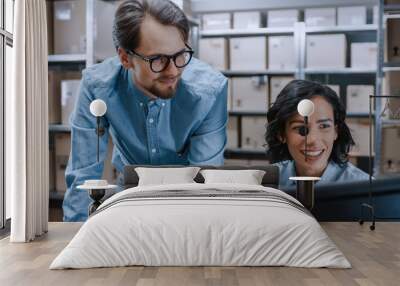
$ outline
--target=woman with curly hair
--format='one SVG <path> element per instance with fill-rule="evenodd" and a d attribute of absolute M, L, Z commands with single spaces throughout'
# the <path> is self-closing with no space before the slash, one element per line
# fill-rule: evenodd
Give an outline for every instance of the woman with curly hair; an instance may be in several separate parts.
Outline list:
<path fill-rule="evenodd" d="M 302 80 L 293 80 L 279 94 L 276 101 L 267 113 L 267 125 L 266 140 L 268 148 L 267 153 L 269 160 L 280 168 L 280 187 L 284 188 L 296 184 L 288 178 L 294 176 L 315 176 L 322 178 L 318 183 L 357 180 L 367 180 L 370 176 L 347 161 L 351 146 L 355 144 L 349 129 L 345 121 L 346 112 L 337 95 L 331 88 L 312 81 Z M 315 105 L 314 112 L 308 119 L 308 127 L 307 144 L 305 147 L 305 139 L 303 131 L 304 123 L 303 117 L 297 111 L 297 104 L 304 99 L 310 99 Z M 304 157 L 307 152 L 307 161 Z"/>

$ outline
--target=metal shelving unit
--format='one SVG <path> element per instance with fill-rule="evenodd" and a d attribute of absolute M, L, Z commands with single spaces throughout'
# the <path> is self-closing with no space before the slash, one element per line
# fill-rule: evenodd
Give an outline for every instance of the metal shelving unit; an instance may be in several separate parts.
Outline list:
<path fill-rule="evenodd" d="M 379 25 L 375 24 L 344 26 L 307 27 L 304 22 L 297 22 L 294 27 L 284 28 L 266 28 L 240 29 L 232 29 L 200 31 L 200 38 L 209 38 L 222 37 L 226 38 L 259 36 L 294 35 L 295 55 L 296 68 L 292 70 L 259 70 L 245 71 L 225 70 L 221 71 L 226 77 L 242 77 L 261 76 L 265 75 L 270 76 L 293 76 L 297 79 L 304 79 L 308 76 L 317 75 L 325 75 L 326 77 L 343 75 L 356 76 L 371 76 L 371 80 L 373 80 L 377 71 L 377 68 L 366 69 L 348 68 L 334 69 L 314 69 L 306 67 L 306 39 L 308 35 L 323 34 L 346 33 L 346 34 L 363 33 L 378 33 Z M 327 3 L 310 3 L 310 1 L 303 1 L 298 3 L 300 8 L 315 6 L 322 6 L 361 5 L 371 5 L 373 1 L 361 3 L 354 1 L 347 1 L 347 3 L 338 3 L 341 1 L 327 1 Z M 240 138 L 241 130 L 240 126 L 242 117 L 247 116 L 266 116 L 266 112 L 247 112 L 229 111 L 229 115 L 238 117 L 238 122 L 239 128 L 238 132 Z M 229 157 L 245 156 L 251 154 L 251 157 L 258 153 L 261 157 L 264 154 L 256 151 L 252 153 L 248 150 L 243 150 L 239 149 L 228 149 L 225 155 Z M 275 9 L 284 3 L 289 8 L 293 8 L 297 4 L 276 1 L 273 3 L 263 3 L 265 9 Z M 348 113 L 347 118 L 368 118 L 369 113 Z M 396 69 L 400 67 L 390 67 L 390 69 Z"/>
<path fill-rule="evenodd" d="M 225 76 L 230 77 L 242 77 L 249 76 L 268 75 L 294 75 L 296 71 L 294 70 L 259 70 L 243 71 L 239 71 L 223 70 L 225 71 L 221 71 Z"/>
<path fill-rule="evenodd" d="M 378 47 L 378 51 L 376 81 L 376 91 L 375 93 L 377 97 L 375 101 L 375 110 L 382 110 L 382 99 L 378 97 L 383 95 L 383 82 L 385 73 L 395 71 L 400 72 L 400 63 L 396 62 L 391 63 L 389 62 L 385 62 L 385 36 L 388 19 L 400 19 L 400 4 L 395 4 L 385 5 L 384 0 L 379 0 L 379 4 L 378 9 L 379 9 L 378 30 L 377 37 Z M 376 177 L 381 173 L 382 159 L 381 149 L 382 143 L 382 129 L 388 127 L 394 127 L 392 126 L 400 127 L 400 120 L 389 120 L 387 119 L 381 120 L 378 112 L 375 113 L 374 120 L 374 124 L 375 128 L 374 133 L 375 142 L 374 148 L 375 158 L 373 164 L 373 173 Z"/>

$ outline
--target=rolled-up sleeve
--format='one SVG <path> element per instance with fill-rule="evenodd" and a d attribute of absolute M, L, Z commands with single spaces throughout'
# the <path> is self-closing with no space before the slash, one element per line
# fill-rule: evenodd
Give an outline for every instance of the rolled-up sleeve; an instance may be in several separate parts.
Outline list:
<path fill-rule="evenodd" d="M 227 112 L 227 80 L 225 79 L 221 87 L 217 93 L 216 98 L 212 107 L 209 111 L 203 122 L 190 138 L 190 143 L 189 147 L 188 160 L 191 165 L 223 165 L 224 161 L 224 150 L 227 142 L 226 129 L 228 117 Z"/>
<path fill-rule="evenodd" d="M 96 124 L 96 119 L 90 112 L 89 105 L 95 99 L 90 88 L 90 80 L 84 75 L 80 88 L 79 95 L 74 110 L 70 119 L 71 129 L 71 147 L 69 159 L 65 174 L 67 189 L 63 203 L 64 221 L 83 221 L 87 219 L 88 213 L 88 206 L 91 201 L 86 190 L 79 190 L 76 187 L 88 179 L 97 179 L 101 178 L 105 159 L 107 154 L 108 134 L 108 123 L 105 115 L 101 119 L 101 125 L 105 130 L 104 135 L 100 137 L 99 162 L 97 162 L 97 145 Z"/>

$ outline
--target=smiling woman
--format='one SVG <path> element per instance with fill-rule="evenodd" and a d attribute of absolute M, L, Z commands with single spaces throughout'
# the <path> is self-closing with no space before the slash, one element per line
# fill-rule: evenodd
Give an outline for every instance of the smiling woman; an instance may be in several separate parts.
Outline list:
<path fill-rule="evenodd" d="M 267 114 L 268 121 L 266 139 L 268 146 L 267 154 L 271 161 L 280 167 L 280 187 L 288 187 L 296 182 L 288 180 L 291 176 L 312 176 L 321 177 L 321 183 L 326 182 L 356 180 L 368 180 L 368 175 L 348 162 L 348 154 L 354 142 L 349 129 L 345 121 L 346 113 L 336 93 L 328 87 L 311 81 L 299 80 L 294 80 L 287 85 L 278 96 L 276 101 Z M 304 127 L 304 119 L 297 111 L 297 105 L 303 99 L 309 99 L 314 103 L 315 109 L 313 114 L 309 117 L 307 142 L 305 146 L 305 138 L 301 131 Z M 307 152 L 307 161 L 304 157 Z"/>

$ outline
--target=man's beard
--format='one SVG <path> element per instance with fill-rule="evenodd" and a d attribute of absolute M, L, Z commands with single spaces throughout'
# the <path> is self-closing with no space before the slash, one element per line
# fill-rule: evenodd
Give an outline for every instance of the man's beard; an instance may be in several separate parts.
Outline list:
<path fill-rule="evenodd" d="M 169 87 L 166 89 L 161 90 L 161 89 L 156 86 L 158 85 L 154 85 L 150 87 L 149 92 L 155 96 L 162 99 L 168 99 L 172 98 L 175 94 L 177 89 L 178 84 L 176 84 L 172 87 Z"/>

